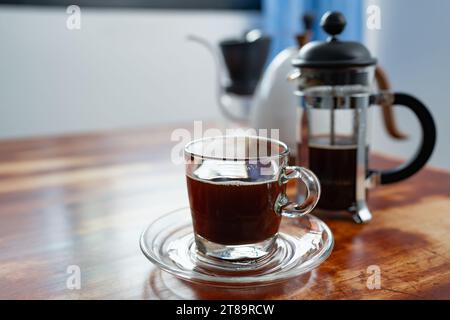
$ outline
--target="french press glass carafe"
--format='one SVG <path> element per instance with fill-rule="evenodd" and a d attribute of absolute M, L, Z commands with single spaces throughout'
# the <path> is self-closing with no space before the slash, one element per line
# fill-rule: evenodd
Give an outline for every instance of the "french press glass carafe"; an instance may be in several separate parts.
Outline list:
<path fill-rule="evenodd" d="M 293 61 L 294 71 L 290 76 L 297 84 L 300 108 L 297 121 L 298 125 L 297 138 L 299 163 L 315 172 L 321 182 L 322 190 L 321 199 L 317 206 L 319 210 L 346 210 L 351 212 L 355 221 L 359 223 L 371 220 L 371 215 L 366 203 L 367 187 L 400 181 L 414 174 L 423 167 L 431 155 L 435 144 L 436 132 L 434 121 L 428 109 L 417 99 L 407 94 L 383 92 L 373 93 L 372 88 L 376 61 L 365 46 L 356 42 L 340 41 L 337 37 L 344 29 L 346 22 L 344 16 L 338 12 L 328 12 L 322 17 L 321 26 L 330 36 L 326 42 L 312 42 L 303 47 Z M 418 118 L 422 132 L 422 140 L 418 150 L 410 161 L 394 169 L 383 171 L 369 170 L 368 165 L 367 116 L 368 108 L 372 105 L 387 102 L 409 108 Z"/>

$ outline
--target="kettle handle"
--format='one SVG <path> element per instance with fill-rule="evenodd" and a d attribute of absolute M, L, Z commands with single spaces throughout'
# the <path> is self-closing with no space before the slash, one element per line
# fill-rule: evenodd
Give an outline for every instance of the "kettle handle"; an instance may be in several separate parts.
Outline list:
<path fill-rule="evenodd" d="M 387 102 L 379 105 L 382 107 L 382 113 L 384 125 L 387 132 L 392 138 L 399 140 L 403 140 L 407 139 L 407 135 L 403 133 L 398 129 L 397 122 L 398 117 L 395 117 L 394 111 L 391 104 Z M 378 91 L 391 91 L 391 86 L 389 80 L 386 73 L 380 66 L 376 66 L 375 71 L 375 79 L 378 87 Z"/>
<path fill-rule="evenodd" d="M 410 95 L 402 93 L 387 93 L 385 92 L 371 96 L 371 103 L 382 104 L 387 99 L 391 101 L 393 105 L 400 105 L 409 108 L 416 116 L 420 124 L 422 135 L 420 145 L 412 159 L 396 168 L 385 170 L 370 170 L 369 173 L 371 180 L 375 179 L 375 181 L 382 185 L 397 182 L 405 179 L 411 176 L 420 170 L 424 166 L 431 156 L 435 146 L 436 140 L 436 128 L 435 123 L 431 114 L 427 107 L 418 99 Z"/>

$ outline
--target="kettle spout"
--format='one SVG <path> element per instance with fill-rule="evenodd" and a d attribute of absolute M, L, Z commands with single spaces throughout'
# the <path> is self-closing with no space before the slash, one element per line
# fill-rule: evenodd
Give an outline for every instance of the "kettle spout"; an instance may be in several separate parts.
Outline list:
<path fill-rule="evenodd" d="M 208 50 L 214 60 L 216 71 L 216 78 L 217 86 L 219 91 L 219 95 L 223 94 L 224 89 L 230 81 L 229 78 L 227 69 L 223 60 L 223 58 L 216 46 L 214 45 L 206 39 L 202 37 L 195 35 L 191 34 L 186 37 L 190 41 L 196 42 Z"/>
<path fill-rule="evenodd" d="M 227 69 L 225 65 L 224 59 L 221 53 L 216 46 L 212 44 L 207 40 L 201 37 L 194 35 L 188 35 L 187 39 L 194 42 L 198 43 L 204 47 L 209 51 L 213 58 L 215 63 L 216 73 L 216 95 L 217 103 L 223 115 L 229 120 L 237 122 L 246 121 L 246 119 L 235 115 L 229 110 L 230 98 L 227 99 L 226 89 L 231 82 Z"/>

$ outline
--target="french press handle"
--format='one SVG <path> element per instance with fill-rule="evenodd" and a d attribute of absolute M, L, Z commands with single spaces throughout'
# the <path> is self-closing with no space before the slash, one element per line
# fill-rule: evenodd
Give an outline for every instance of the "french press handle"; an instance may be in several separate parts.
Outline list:
<path fill-rule="evenodd" d="M 411 176 L 420 170 L 428 161 L 434 149 L 436 141 L 436 128 L 435 123 L 431 114 L 427 107 L 418 99 L 410 95 L 402 93 L 389 93 L 384 92 L 371 96 L 371 104 L 380 104 L 389 99 L 393 105 L 400 105 L 409 108 L 416 116 L 420 124 L 422 134 L 419 148 L 410 160 L 396 168 L 384 170 L 370 170 L 370 176 L 375 176 L 379 184 L 389 184 L 403 180 Z"/>

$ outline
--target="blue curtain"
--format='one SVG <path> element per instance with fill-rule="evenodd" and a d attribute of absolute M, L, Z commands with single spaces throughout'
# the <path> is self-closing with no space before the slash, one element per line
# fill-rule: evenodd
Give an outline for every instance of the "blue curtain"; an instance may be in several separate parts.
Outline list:
<path fill-rule="evenodd" d="M 332 10 L 336 10 L 341 12 L 345 15 L 347 22 L 346 28 L 340 37 L 341 39 L 357 41 L 361 41 L 362 37 L 363 15 L 362 0 L 262 0 L 263 15 L 265 32 L 272 36 L 273 40 L 271 55 L 272 57 L 285 48 L 291 46 L 295 45 L 295 41 L 294 36 L 298 33 L 303 31 L 302 16 L 306 13 L 310 13 L 314 15 L 313 40 L 323 40 L 327 37 L 320 27 L 320 17 L 327 11 Z"/>

